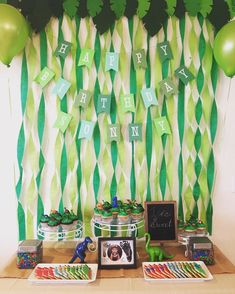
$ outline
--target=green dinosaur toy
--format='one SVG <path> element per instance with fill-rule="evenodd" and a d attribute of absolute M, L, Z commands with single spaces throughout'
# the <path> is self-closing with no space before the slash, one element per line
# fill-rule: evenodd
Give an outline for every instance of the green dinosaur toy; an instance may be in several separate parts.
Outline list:
<path fill-rule="evenodd" d="M 158 246 L 150 246 L 150 234 L 146 232 L 144 236 L 147 237 L 145 249 L 149 256 L 150 262 L 160 261 L 160 262 L 165 258 L 166 258 L 170 259 L 174 257 L 173 255 L 167 255 L 167 254 L 163 249 Z"/>

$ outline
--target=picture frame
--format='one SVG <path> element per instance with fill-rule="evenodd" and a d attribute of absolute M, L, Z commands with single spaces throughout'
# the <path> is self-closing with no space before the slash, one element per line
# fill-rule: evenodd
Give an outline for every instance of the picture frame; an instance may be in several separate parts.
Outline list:
<path fill-rule="evenodd" d="M 177 205 L 176 201 L 153 201 L 151 202 L 145 202 L 144 207 L 145 205 L 145 232 L 149 232 L 151 239 L 151 243 L 155 243 L 158 242 L 162 243 L 169 242 L 177 242 Z"/>
<path fill-rule="evenodd" d="M 136 255 L 136 239 L 131 237 L 99 237 L 98 240 L 98 269 L 119 269 L 123 268 L 124 269 L 137 268 Z"/>

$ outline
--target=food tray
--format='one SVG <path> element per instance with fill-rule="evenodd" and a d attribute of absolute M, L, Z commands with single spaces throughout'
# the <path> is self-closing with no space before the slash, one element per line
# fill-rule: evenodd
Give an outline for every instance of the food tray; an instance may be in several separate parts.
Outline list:
<path fill-rule="evenodd" d="M 54 284 L 61 284 L 65 283 L 72 284 L 76 283 L 79 284 L 85 284 L 93 282 L 96 280 L 97 271 L 98 267 L 98 264 L 87 264 L 87 265 L 91 270 L 91 279 L 79 279 L 78 277 L 69 275 L 63 277 L 63 275 L 57 278 L 53 278 L 53 277 L 49 275 L 49 277 L 44 277 L 40 278 L 36 276 L 36 272 L 38 268 L 51 268 L 53 272 L 54 273 L 55 273 L 55 269 L 59 269 L 57 268 L 60 267 L 60 269 L 64 269 L 69 266 L 70 268 L 75 267 L 73 268 L 80 267 L 85 264 L 67 264 L 69 263 L 63 264 L 46 264 L 40 263 L 42 264 L 38 264 L 31 274 L 28 279 L 28 281 L 32 283 L 43 284 L 49 284 L 47 283 Z"/>
<path fill-rule="evenodd" d="M 144 276 L 145 281 L 173 281 L 194 282 L 198 282 L 212 280 L 213 277 L 207 268 L 205 264 L 201 261 L 177 261 L 173 262 L 143 262 L 142 265 Z"/>

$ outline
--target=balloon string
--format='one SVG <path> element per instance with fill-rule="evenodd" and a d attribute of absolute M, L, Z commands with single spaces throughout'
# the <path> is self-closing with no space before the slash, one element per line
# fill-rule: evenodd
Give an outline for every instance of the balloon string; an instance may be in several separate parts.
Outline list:
<path fill-rule="evenodd" d="M 12 118 L 12 102 L 11 98 L 10 85 L 10 79 L 9 74 L 7 79 L 8 87 L 8 94 L 9 100 L 8 98 L 9 102 L 9 104 L 10 114 Z"/>

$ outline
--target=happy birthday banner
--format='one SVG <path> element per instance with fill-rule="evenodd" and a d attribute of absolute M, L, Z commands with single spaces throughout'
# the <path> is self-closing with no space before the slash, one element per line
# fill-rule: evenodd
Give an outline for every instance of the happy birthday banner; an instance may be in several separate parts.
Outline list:
<path fill-rule="evenodd" d="M 73 209 L 85 223 L 86 234 L 90 233 L 89 223 L 95 204 L 103 200 L 109 200 L 116 194 L 120 199 L 135 199 L 139 202 L 162 200 L 176 200 L 178 204 L 178 217 L 183 220 L 193 214 L 207 224 L 210 232 L 212 227 L 212 192 L 214 180 L 214 161 L 213 146 L 217 124 L 217 111 L 215 99 L 215 93 L 217 81 L 217 69 L 212 54 L 213 32 L 211 24 L 202 17 L 198 18 L 187 16 L 179 20 L 175 17 L 170 18 L 168 22 L 156 36 L 150 38 L 143 26 L 143 22 L 136 17 L 131 20 L 124 18 L 117 20 L 113 28 L 102 35 L 98 34 L 90 18 L 81 19 L 77 17 L 73 20 L 66 16 L 59 20 L 52 20 L 45 30 L 38 36 L 33 37 L 27 46 L 22 61 L 21 86 L 22 122 L 18 142 L 18 161 L 19 171 L 16 189 L 18 202 L 19 239 L 36 237 L 36 229 L 42 213 L 49 213 L 51 209 L 58 209 L 61 213 L 64 208 Z"/>

